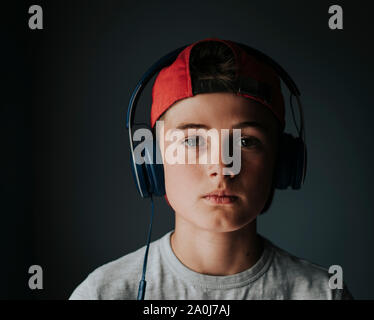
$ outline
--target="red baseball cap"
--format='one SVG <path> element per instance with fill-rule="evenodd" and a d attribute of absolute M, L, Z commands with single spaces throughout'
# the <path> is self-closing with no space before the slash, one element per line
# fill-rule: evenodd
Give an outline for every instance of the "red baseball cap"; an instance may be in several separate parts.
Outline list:
<path fill-rule="evenodd" d="M 190 45 L 180 52 L 175 61 L 170 65 L 162 69 L 157 76 L 153 85 L 152 92 L 151 121 L 151 127 L 153 128 L 158 118 L 176 102 L 182 99 L 194 96 L 191 80 L 189 62 L 191 50 L 196 44 L 207 41 L 217 41 L 226 44 L 233 52 L 237 66 L 236 82 L 238 87 L 236 94 L 259 102 L 270 109 L 281 124 L 282 132 L 285 127 L 285 110 L 284 101 L 281 89 L 279 77 L 273 68 L 261 62 L 232 41 L 215 38 L 206 38 Z"/>

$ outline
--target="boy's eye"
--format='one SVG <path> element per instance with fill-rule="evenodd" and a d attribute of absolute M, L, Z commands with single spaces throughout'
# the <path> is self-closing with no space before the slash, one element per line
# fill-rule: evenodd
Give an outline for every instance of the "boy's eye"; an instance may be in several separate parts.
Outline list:
<path fill-rule="evenodd" d="M 261 144 L 259 140 L 257 138 L 251 137 L 241 137 L 240 140 L 240 146 L 246 148 L 248 148 L 252 146 L 253 145 L 259 145 Z"/>
<path fill-rule="evenodd" d="M 200 136 L 194 136 L 184 139 L 182 143 L 188 147 L 204 146 L 205 144 L 204 138 Z M 257 138 L 250 136 L 252 137 L 241 137 L 239 143 L 240 147 L 247 148 L 249 148 L 253 146 L 261 145 L 261 143 Z"/>
<path fill-rule="evenodd" d="M 198 136 L 192 136 L 194 137 L 189 137 L 184 140 L 183 142 L 186 146 L 191 147 L 196 147 L 197 145 L 202 146 L 204 145 L 204 141 L 202 137 Z"/>

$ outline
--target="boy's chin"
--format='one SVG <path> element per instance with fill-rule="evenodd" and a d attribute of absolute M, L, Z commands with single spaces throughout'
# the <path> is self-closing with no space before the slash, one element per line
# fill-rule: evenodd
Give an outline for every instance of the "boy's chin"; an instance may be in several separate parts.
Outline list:
<path fill-rule="evenodd" d="M 203 230 L 212 232 L 217 233 L 229 233 L 238 231 L 244 228 L 256 219 L 251 219 L 253 220 L 237 222 L 239 221 L 231 222 L 227 221 L 216 223 L 203 223 L 197 226 Z"/>
<path fill-rule="evenodd" d="M 200 219 L 197 221 L 195 221 L 195 225 L 200 228 L 211 231 L 218 232 L 231 232 L 239 230 L 247 226 L 257 218 L 258 214 L 254 213 L 253 214 L 249 214 L 250 211 L 232 210 L 225 208 L 218 208 L 210 210 L 210 212 L 204 210 L 194 217 Z"/>

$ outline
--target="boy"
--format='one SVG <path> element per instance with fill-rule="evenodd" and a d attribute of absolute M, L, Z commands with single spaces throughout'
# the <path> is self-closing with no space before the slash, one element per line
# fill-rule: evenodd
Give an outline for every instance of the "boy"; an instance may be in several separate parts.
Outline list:
<path fill-rule="evenodd" d="M 215 129 L 220 132 L 224 129 L 241 129 L 240 141 L 233 141 L 233 147 L 241 150 L 240 173 L 230 172 L 230 167 L 224 163 L 220 156 L 218 162 L 178 164 L 171 164 L 165 157 L 165 151 L 172 142 L 165 138 L 159 140 L 164 167 L 166 199 L 175 212 L 175 229 L 150 244 L 148 260 L 146 299 L 352 299 L 345 285 L 343 289 L 330 289 L 329 284 L 330 274 L 322 267 L 294 256 L 276 246 L 267 239 L 256 232 L 256 217 L 267 211 L 271 204 L 275 188 L 274 179 L 280 136 L 285 128 L 284 115 L 284 103 L 279 79 L 274 70 L 250 56 L 230 41 L 209 38 L 194 43 L 183 50 L 174 63 L 160 71 L 154 83 L 152 94 L 151 124 L 154 129 L 157 121 L 163 121 L 165 132 L 183 131 L 185 137 L 178 142 L 193 157 L 200 159 L 215 143 L 198 134 L 189 135 L 192 129 Z M 145 250 L 144 246 L 138 250 L 97 268 L 74 291 L 69 299 L 136 299 Z M 260 95 L 245 95 L 238 91 L 237 76 L 242 67 L 253 71 L 253 78 L 271 87 L 272 97 L 271 104 Z M 166 83 L 171 90 L 164 90 Z"/>

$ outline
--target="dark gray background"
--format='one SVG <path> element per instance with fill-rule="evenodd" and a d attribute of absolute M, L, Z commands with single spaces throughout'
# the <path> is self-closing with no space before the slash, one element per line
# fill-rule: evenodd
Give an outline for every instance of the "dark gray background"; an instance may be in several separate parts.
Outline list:
<path fill-rule="evenodd" d="M 1 271 L 3 282 L 0 299 L 67 299 L 77 285 L 94 269 L 145 245 L 151 203 L 140 198 L 131 177 L 127 131 L 124 126 L 126 109 L 132 90 L 142 74 L 161 56 L 178 47 L 206 37 L 218 37 L 248 44 L 270 55 L 290 73 L 302 92 L 309 160 L 306 183 L 300 191 L 287 190 L 277 191 L 270 211 L 258 219 L 259 232 L 281 247 L 298 256 L 327 267 L 336 263 L 343 267 L 345 281 L 356 299 L 373 299 L 373 217 L 372 188 L 374 159 L 372 148 L 373 127 L 372 88 L 373 60 L 371 10 L 364 1 L 345 2 L 337 1 L 199 1 L 52 1 L 18 2 L 3 13 L 2 60 L 5 72 L 2 81 L 2 125 L 4 142 L 3 165 L 1 242 L 2 254 Z M 153 241 L 173 228 L 174 214 L 163 199 L 156 199 Z M 328 27 L 328 7 L 333 4 L 341 4 L 344 11 L 344 31 L 331 31 Z M 39 3 L 44 11 L 44 30 L 32 31 L 28 29 L 28 6 Z M 34 264 L 42 265 L 44 272 L 44 290 L 28 290 L 28 267 Z M 139 104 L 138 119 L 148 119 L 151 100 L 151 85 L 144 92 Z M 287 132 L 296 133 L 287 103 Z"/>

